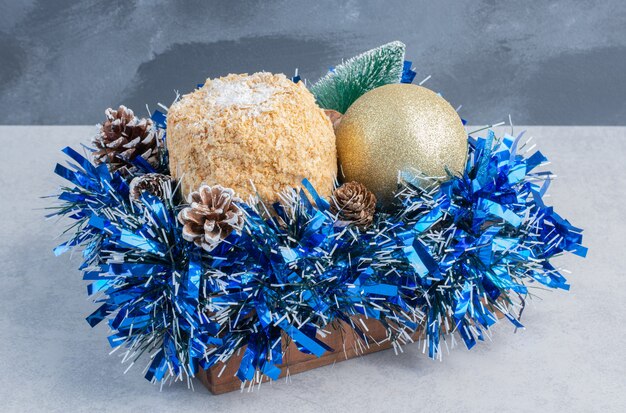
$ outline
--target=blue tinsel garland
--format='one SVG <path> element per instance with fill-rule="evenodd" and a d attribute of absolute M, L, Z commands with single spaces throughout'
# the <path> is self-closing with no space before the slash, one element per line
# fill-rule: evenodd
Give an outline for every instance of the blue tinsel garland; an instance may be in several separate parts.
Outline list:
<path fill-rule="evenodd" d="M 76 162 L 68 168 L 58 165 L 55 172 L 76 186 L 64 189 L 59 198 L 63 203 L 57 213 L 77 220 L 74 237 L 54 251 L 58 254 L 79 245 L 84 247 L 84 279 L 92 281 L 87 290 L 101 306 L 86 319 L 93 326 L 107 318 L 113 334 L 109 338 L 112 347 L 125 347 L 124 360 L 136 361 L 143 353 L 150 359 L 146 377 L 155 381 L 193 376 L 198 366 L 208 368 L 246 347 L 237 375 L 242 381 L 253 380 L 257 371 L 275 380 L 280 373 L 283 333 L 303 352 L 320 356 L 330 349 L 315 336 L 320 328 L 343 321 L 367 344 L 368 337 L 352 317 L 360 314 L 380 321 L 395 346 L 405 344 L 422 327 L 431 357 L 438 357 L 446 332 L 457 331 L 469 349 L 482 338 L 486 329 L 497 321 L 496 312 L 503 314 L 519 328 L 519 308 L 528 292 L 527 284 L 535 281 L 551 288 L 569 289 L 564 278 L 548 260 L 565 251 L 585 256 L 581 233 L 541 201 L 549 183 L 549 172 L 534 172 L 546 160 L 539 151 L 527 158 L 518 153 L 519 140 L 506 135 L 497 142 L 491 130 L 486 138 L 469 138 L 470 153 L 465 173 L 442 184 L 405 173 L 397 197 L 399 206 L 393 214 L 379 213 L 374 225 L 366 232 L 335 226 L 326 200 L 320 198 L 308 182 L 303 182 L 309 196 L 302 191 L 286 193 L 284 205 L 242 204 L 247 219 L 242 234 L 233 234 L 209 254 L 182 239 L 172 187 L 166 189 L 165 202 L 144 192 L 141 207 L 129 201 L 127 182 L 118 174 L 110 175 L 105 164 L 96 167 L 70 147 L 63 151 Z"/>

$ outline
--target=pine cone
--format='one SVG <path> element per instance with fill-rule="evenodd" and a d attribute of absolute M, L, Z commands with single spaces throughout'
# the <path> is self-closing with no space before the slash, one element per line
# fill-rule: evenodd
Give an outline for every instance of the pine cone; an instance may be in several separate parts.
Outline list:
<path fill-rule="evenodd" d="M 136 203 L 141 203 L 141 195 L 143 192 L 147 192 L 156 197 L 162 200 L 164 200 L 166 196 L 166 190 L 164 187 L 173 179 L 170 177 L 162 174 L 154 173 L 150 173 L 148 174 L 136 177 L 132 180 L 129 186 L 129 196 L 130 200 Z"/>
<path fill-rule="evenodd" d="M 342 227 L 352 224 L 362 229 L 364 229 L 372 224 L 377 201 L 375 195 L 362 184 L 357 182 L 348 182 L 335 189 L 331 201 L 330 210 L 336 217 L 336 225 Z"/>
<path fill-rule="evenodd" d="M 134 115 L 133 111 L 121 105 L 116 111 L 110 108 L 105 111 L 107 120 L 101 125 L 99 134 L 93 140 L 96 150 L 93 154 L 94 163 L 98 165 L 104 163 L 108 164 L 109 170 L 113 172 L 120 170 L 124 175 L 135 170 L 131 163 L 137 156 L 141 156 L 151 165 L 157 169 L 160 165 L 160 157 L 163 146 L 163 130 L 153 128 L 152 120 L 143 118 L 139 119 Z"/>
<path fill-rule="evenodd" d="M 330 119 L 334 129 L 336 130 L 343 116 L 340 112 L 334 110 L 328 109 L 324 109 L 324 111 L 328 118 Z"/>
<path fill-rule="evenodd" d="M 244 221 L 242 212 L 235 202 L 242 202 L 234 193 L 232 189 L 218 185 L 211 187 L 207 185 L 201 185 L 197 192 L 190 193 L 188 197 L 189 206 L 180 211 L 177 219 L 184 225 L 182 233 L 184 239 L 197 245 L 210 252 L 224 239 L 234 231 L 242 231 Z"/>

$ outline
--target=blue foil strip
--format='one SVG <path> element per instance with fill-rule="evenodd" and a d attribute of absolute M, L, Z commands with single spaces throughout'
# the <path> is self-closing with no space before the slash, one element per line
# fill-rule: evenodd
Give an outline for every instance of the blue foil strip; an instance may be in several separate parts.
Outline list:
<path fill-rule="evenodd" d="M 400 82 L 408 84 L 412 83 L 416 75 L 416 72 L 412 70 L 412 61 L 405 60 L 403 64 L 403 69 Z"/>
<path fill-rule="evenodd" d="M 332 349 L 314 337 L 310 337 L 303 333 L 297 328 L 285 321 L 282 321 L 279 325 L 296 343 L 304 347 L 313 354 L 320 358 L 326 351 L 332 351 Z"/>
<path fill-rule="evenodd" d="M 165 114 L 157 110 L 155 110 L 152 115 L 151 118 L 156 125 L 160 128 L 165 129 L 167 124 Z M 202 85 L 198 85 L 199 88 L 203 86 L 203 83 Z"/>

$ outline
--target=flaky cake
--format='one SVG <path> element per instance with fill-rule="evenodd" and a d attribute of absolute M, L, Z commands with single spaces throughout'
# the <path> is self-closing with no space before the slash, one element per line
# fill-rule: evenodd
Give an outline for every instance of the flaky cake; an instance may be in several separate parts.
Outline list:
<path fill-rule="evenodd" d="M 299 187 L 303 178 L 308 178 L 320 194 L 326 197 L 330 195 L 337 172 L 335 137 L 331 121 L 316 104 L 313 96 L 302 83 L 294 83 L 283 75 L 261 72 L 250 75 L 231 75 L 215 79 L 208 79 L 202 87 L 184 96 L 169 109 L 167 120 L 167 142 L 171 175 L 182 180 L 182 191 L 185 196 L 203 183 L 233 188 L 239 196 L 245 199 L 254 194 L 254 187 L 265 202 L 278 201 L 278 193 L 285 189 Z"/>

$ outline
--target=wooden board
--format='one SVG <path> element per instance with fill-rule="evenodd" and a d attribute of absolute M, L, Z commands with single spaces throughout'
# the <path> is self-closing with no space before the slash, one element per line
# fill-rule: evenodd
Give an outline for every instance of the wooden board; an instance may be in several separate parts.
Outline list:
<path fill-rule="evenodd" d="M 386 339 L 386 331 L 379 321 L 374 319 L 368 319 L 361 316 L 353 318 L 356 324 L 364 324 L 367 328 L 366 334 L 370 339 L 369 346 L 364 346 L 353 333 L 351 328 L 344 324 L 340 324 L 337 329 L 330 326 L 324 328 L 332 333 L 324 337 L 316 337 L 335 351 L 326 353 L 320 357 L 304 354 L 298 351 L 296 346 L 292 341 L 284 350 L 284 363 L 280 366 L 282 371 L 279 377 L 284 377 L 288 373 L 292 375 L 337 362 L 391 348 L 391 342 Z M 226 364 L 219 363 L 207 370 L 200 369 L 197 376 L 209 391 L 214 394 L 220 394 L 230 392 L 241 388 L 241 381 L 235 376 L 245 349 L 244 346 L 238 355 L 234 355 Z M 504 314 L 497 310 L 490 308 L 498 319 L 504 318 Z M 415 341 L 422 331 L 418 329 L 412 337 Z M 264 377 L 262 381 L 268 381 L 268 377 Z M 445 330 L 444 326 L 440 327 Z"/>
<path fill-rule="evenodd" d="M 299 352 L 292 341 L 285 350 L 284 362 L 281 366 L 282 371 L 280 377 L 284 377 L 287 373 L 291 375 L 356 357 L 358 356 L 372 353 L 390 348 L 391 344 L 388 340 L 384 341 L 386 337 L 386 332 L 383 326 L 377 320 L 361 318 L 369 330 L 365 333 L 373 339 L 367 347 L 358 342 L 357 338 L 351 333 L 343 333 L 338 329 L 329 327 L 325 328 L 332 333 L 324 337 L 316 337 L 336 351 L 326 353 L 319 358 L 314 355 L 309 355 Z M 207 370 L 200 369 L 197 376 L 212 394 L 220 394 L 241 389 L 241 381 L 235 376 L 245 349 L 244 347 L 238 355 L 234 355 L 226 364 L 225 369 L 223 363 L 219 363 Z M 344 326 L 343 331 L 347 332 L 352 330 Z M 264 376 L 264 381 L 269 380 Z"/>

